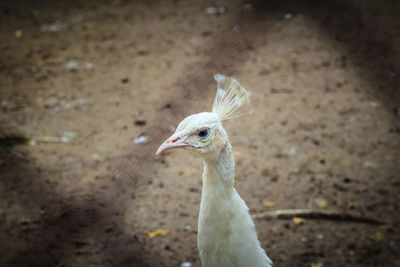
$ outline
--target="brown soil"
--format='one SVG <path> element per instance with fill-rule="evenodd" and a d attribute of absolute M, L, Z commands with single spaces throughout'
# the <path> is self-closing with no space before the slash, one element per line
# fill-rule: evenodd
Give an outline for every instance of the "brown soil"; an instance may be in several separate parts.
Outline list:
<path fill-rule="evenodd" d="M 0 32 L 0 143 L 0 261 L 2 266 L 175 266 L 188 261 L 195 266 L 201 266 L 196 247 L 197 216 L 200 203 L 202 162 L 183 151 L 169 152 L 159 158 L 155 156 L 156 149 L 178 123 L 189 114 L 210 110 L 216 88 L 213 73 L 235 76 L 251 93 L 254 114 L 224 123 L 234 148 L 236 160 L 236 187 L 253 214 L 269 210 L 322 207 L 381 220 L 384 225 L 315 219 L 308 219 L 302 224 L 295 224 L 292 220 L 260 219 L 255 221 L 262 245 L 277 266 L 399 266 L 400 222 L 400 121 L 399 81 L 400 65 L 400 5 L 395 1 L 329 1 L 329 6 L 313 1 L 122 1 L 42 1 L 2 1 Z M 148 238 L 145 234 L 159 228 L 169 230 L 164 236 Z M 223 14 L 206 14 L 206 7 L 225 7 Z M 133 140 L 143 134 L 149 140 L 144 144 L 135 144 Z M 263 201 L 276 202 L 276 207 L 265 207 Z"/>

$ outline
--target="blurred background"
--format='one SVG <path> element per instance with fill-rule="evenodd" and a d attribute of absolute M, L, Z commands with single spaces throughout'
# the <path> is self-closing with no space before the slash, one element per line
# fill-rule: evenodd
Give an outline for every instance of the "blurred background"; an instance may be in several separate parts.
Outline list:
<path fill-rule="evenodd" d="M 210 110 L 216 90 L 213 74 L 218 73 L 234 77 L 251 92 L 254 114 L 224 122 L 236 156 L 236 187 L 253 214 L 285 209 L 319 209 L 379 220 L 381 224 L 341 219 L 260 218 L 255 221 L 262 245 L 277 266 L 399 266 L 400 222 L 400 95 L 399 91 L 400 55 L 400 3 L 394 0 L 376 1 L 349 0 L 325 1 L 177 1 L 86 1 L 14 0 L 0 3 L 0 258 L 0 266 L 201 266 L 196 247 L 197 219 L 201 194 L 202 161 L 180 150 L 155 157 L 155 151 L 183 118 L 190 114 Z"/>

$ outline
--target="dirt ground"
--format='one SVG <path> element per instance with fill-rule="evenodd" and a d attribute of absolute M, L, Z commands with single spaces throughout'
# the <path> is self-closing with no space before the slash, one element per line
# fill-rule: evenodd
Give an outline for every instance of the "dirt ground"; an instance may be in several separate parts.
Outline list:
<path fill-rule="evenodd" d="M 232 141 L 236 161 L 236 187 L 253 214 L 282 209 L 325 209 L 380 220 L 382 225 L 341 220 L 307 219 L 299 225 L 290 219 L 255 219 L 260 242 L 276 266 L 400 266 L 400 213 L 400 96 L 399 92 L 400 54 L 400 5 L 395 1 L 332 1 L 323 4 L 315 1 L 41 1 L 5 1 L 0 4 L 1 19 L 0 30 L 0 266 L 180 266 L 184 261 L 201 267 L 196 247 L 197 219 L 201 193 L 202 161 L 181 150 L 155 156 L 156 149 L 178 123 L 189 114 L 210 110 L 216 90 L 213 74 L 220 73 L 234 77 L 252 93 L 253 114 L 223 123 Z M 169 230 L 165 235 L 150 238 L 145 235 L 158 229 Z M 145 143 L 134 142 L 141 136 L 145 136 Z"/>

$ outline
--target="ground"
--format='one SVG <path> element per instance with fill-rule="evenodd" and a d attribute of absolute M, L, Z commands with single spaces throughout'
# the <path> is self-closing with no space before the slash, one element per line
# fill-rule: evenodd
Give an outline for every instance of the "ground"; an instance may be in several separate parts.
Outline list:
<path fill-rule="evenodd" d="M 253 214 L 282 209 L 320 208 L 380 220 L 382 225 L 341 220 L 306 219 L 303 223 L 289 219 L 256 219 L 255 223 L 262 245 L 277 266 L 400 266 L 399 248 L 400 148 L 400 110 L 398 74 L 400 70 L 399 6 L 396 1 L 333 1 L 326 5 L 313 1 L 121 1 L 42 1 L 7 1 L 0 4 L 2 19 L 0 27 L 0 140 L 0 238 L 0 261 L 2 266 L 180 266 L 184 261 L 201 267 L 196 247 L 197 217 L 201 194 L 202 161 L 183 151 L 172 151 L 156 157 L 155 150 L 172 133 L 175 126 L 189 114 L 210 110 L 216 90 L 213 74 L 220 73 L 234 77 L 250 91 L 254 114 L 224 122 L 224 126 L 230 136 L 236 159 L 236 187 Z M 152 238 L 145 235 L 158 229 L 168 230 L 166 234 Z M 144 143 L 134 141 L 141 136 Z"/>

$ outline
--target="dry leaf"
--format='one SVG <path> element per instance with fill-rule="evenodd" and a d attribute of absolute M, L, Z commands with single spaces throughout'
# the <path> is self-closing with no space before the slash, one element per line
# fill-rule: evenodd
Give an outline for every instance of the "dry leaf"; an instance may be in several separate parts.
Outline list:
<path fill-rule="evenodd" d="M 369 161 L 365 161 L 364 164 L 364 168 L 376 168 L 377 167 L 376 163 Z"/>
<path fill-rule="evenodd" d="M 265 207 L 271 208 L 276 206 L 276 202 L 270 201 L 264 201 L 263 204 Z"/>
<path fill-rule="evenodd" d="M 322 180 L 326 178 L 328 176 L 325 174 L 320 173 L 322 174 L 316 174 L 315 177 L 317 179 Z"/>
<path fill-rule="evenodd" d="M 293 217 L 292 220 L 295 224 L 301 224 L 305 223 L 305 219 L 298 217 Z"/>
<path fill-rule="evenodd" d="M 369 237 L 371 238 L 371 239 L 377 242 L 382 241 L 384 238 L 384 236 L 382 232 L 377 232 Z"/>
<path fill-rule="evenodd" d="M 15 32 L 15 37 L 17 38 L 21 38 L 22 36 L 22 31 L 18 30 Z"/>
<path fill-rule="evenodd" d="M 152 232 L 147 232 L 146 235 L 147 237 L 152 238 L 159 236 L 161 236 L 165 235 L 168 231 L 169 230 L 157 229 L 156 231 Z"/>
<path fill-rule="evenodd" d="M 326 208 L 328 206 L 328 202 L 324 199 L 320 198 L 318 198 L 314 200 L 315 205 L 320 208 Z"/>
<path fill-rule="evenodd" d="M 313 263 L 312 262 L 311 267 L 323 267 L 324 264 L 322 262 L 318 262 L 317 263 Z"/>

